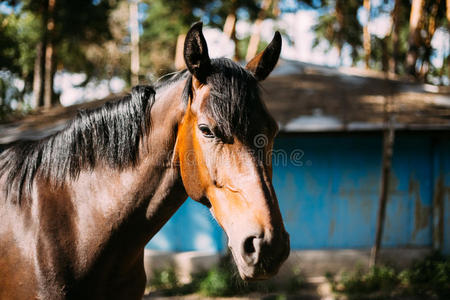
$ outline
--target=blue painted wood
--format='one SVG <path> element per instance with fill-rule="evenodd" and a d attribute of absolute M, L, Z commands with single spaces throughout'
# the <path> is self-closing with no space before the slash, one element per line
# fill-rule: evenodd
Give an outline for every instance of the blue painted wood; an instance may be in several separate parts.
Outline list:
<path fill-rule="evenodd" d="M 274 147 L 274 172 L 273 181 L 287 229 L 291 236 L 291 248 L 297 249 L 370 248 L 374 242 L 376 218 L 380 184 L 382 139 L 381 134 L 329 134 L 323 135 L 282 136 L 276 139 Z M 399 133 L 396 137 L 393 159 L 393 169 L 391 177 L 382 247 L 416 247 L 431 246 L 433 229 L 432 206 L 436 176 L 440 176 L 444 182 L 445 213 L 444 218 L 444 251 L 450 254 L 450 142 L 446 139 L 418 133 Z M 201 250 L 222 250 L 226 245 L 225 236 L 205 208 L 189 199 L 147 247 L 154 249 L 178 251 Z"/>
<path fill-rule="evenodd" d="M 204 206 L 189 198 L 187 200 L 175 214 L 149 243 L 146 248 L 157 250 L 172 251 L 180 252 L 181 251 L 220 251 L 224 249 L 226 245 L 225 238 L 220 227 L 211 215 L 208 209 Z"/>

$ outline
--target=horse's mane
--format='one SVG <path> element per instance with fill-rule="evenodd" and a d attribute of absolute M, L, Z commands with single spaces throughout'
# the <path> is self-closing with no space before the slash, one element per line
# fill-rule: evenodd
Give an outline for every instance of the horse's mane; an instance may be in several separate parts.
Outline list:
<path fill-rule="evenodd" d="M 6 173 L 6 193 L 9 194 L 13 190 L 17 192 L 17 200 L 20 204 L 23 192 L 30 194 L 33 180 L 37 173 L 45 178 L 51 178 L 53 183 L 61 183 L 69 175 L 75 178 L 82 169 L 92 169 L 98 162 L 102 161 L 112 168 L 121 169 L 136 163 L 138 159 L 138 150 L 140 139 L 149 129 L 150 122 L 149 113 L 155 98 L 155 92 L 152 86 L 135 86 L 129 95 L 106 103 L 100 107 L 89 110 L 80 110 L 77 115 L 63 130 L 43 139 L 35 141 L 24 141 L 17 143 L 0 154 L 0 176 Z"/>
<path fill-rule="evenodd" d="M 110 167 L 119 170 L 136 164 L 139 159 L 139 145 L 141 138 L 150 130 L 150 111 L 155 100 L 155 91 L 162 87 L 168 86 L 181 79 L 186 79 L 186 83 L 182 97 L 186 104 L 192 95 L 192 75 L 185 70 L 176 73 L 169 78 L 157 83 L 153 86 L 135 86 L 129 95 L 106 103 L 100 107 L 88 110 L 81 110 L 75 118 L 62 130 L 46 138 L 35 141 L 23 141 L 15 144 L 0 154 L 0 177 L 6 175 L 6 199 L 12 191 L 16 191 L 17 195 L 13 202 L 21 203 L 24 194 L 29 195 L 32 189 L 33 180 L 37 176 L 48 179 L 53 183 L 63 183 L 67 177 L 76 178 L 81 170 L 91 170 L 101 161 Z M 229 59 L 213 59 L 212 64 L 213 70 L 211 75 L 207 77 L 207 82 L 211 88 L 210 100 L 206 110 L 214 118 L 221 133 L 224 137 L 239 136 L 246 136 L 249 125 L 249 115 L 259 101 L 255 101 L 258 97 L 258 88 L 256 79 L 247 71 Z"/>

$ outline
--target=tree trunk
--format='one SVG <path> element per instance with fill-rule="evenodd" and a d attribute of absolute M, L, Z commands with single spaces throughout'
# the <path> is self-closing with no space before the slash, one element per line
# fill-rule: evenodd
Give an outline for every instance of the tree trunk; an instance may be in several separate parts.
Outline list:
<path fill-rule="evenodd" d="M 44 80 L 45 56 L 43 54 L 45 51 L 46 46 L 46 42 L 43 38 L 38 44 L 36 48 L 36 55 L 34 67 L 33 88 L 33 93 L 32 108 L 36 109 L 43 106 L 43 102 Z"/>
<path fill-rule="evenodd" d="M 237 12 L 236 0 L 233 0 L 231 10 L 226 19 L 223 30 L 224 34 L 234 42 L 234 53 L 233 60 L 235 61 L 239 61 L 240 59 L 238 44 L 238 41 L 236 35 L 236 25 L 237 19 L 236 10 Z"/>
<path fill-rule="evenodd" d="M 387 77 L 387 73 L 389 69 L 389 62 L 388 43 L 388 39 L 389 38 L 385 37 L 381 40 L 382 52 L 382 70 L 385 74 Z"/>
<path fill-rule="evenodd" d="M 339 41 L 336 47 L 338 54 L 338 66 L 342 66 L 343 65 L 342 50 L 343 47 L 341 43 Z"/>
<path fill-rule="evenodd" d="M 336 0 L 335 5 L 335 13 L 338 25 L 338 28 L 336 32 L 336 43 L 338 52 L 339 60 L 339 66 L 342 66 L 342 60 L 343 62 L 342 55 L 342 51 L 344 42 L 343 40 L 342 33 L 345 29 L 344 23 L 345 17 L 344 19 L 343 6 L 345 5 L 345 1 L 341 0 Z"/>
<path fill-rule="evenodd" d="M 425 50 L 425 54 L 423 59 L 421 68 L 420 73 L 420 77 L 426 80 L 428 73 L 430 69 L 430 57 L 432 53 L 432 49 L 431 42 L 433 37 L 436 30 L 436 22 L 440 1 L 441 0 L 435 0 L 431 8 L 431 11 L 428 20 L 427 28 L 426 32 L 427 34 L 424 41 Z"/>
<path fill-rule="evenodd" d="M 421 44 L 421 38 L 420 31 L 422 27 L 423 23 L 424 12 L 424 8 L 425 0 L 413 0 L 411 7 L 410 19 L 409 30 L 409 37 L 408 39 L 409 47 L 406 64 L 408 73 L 414 76 L 418 75 L 417 74 L 416 69 L 416 63 L 418 58 L 419 52 L 419 48 Z"/>
<path fill-rule="evenodd" d="M 446 0 L 446 16 L 448 23 L 449 27 L 450 25 L 450 0 Z"/>
<path fill-rule="evenodd" d="M 131 0 L 129 4 L 129 18 L 131 38 L 131 83 L 133 86 L 138 84 L 139 82 L 140 56 L 139 58 L 139 33 L 138 10 L 138 4 L 139 0 Z"/>
<path fill-rule="evenodd" d="M 53 44 L 50 40 L 47 44 L 46 50 L 45 61 L 45 68 L 44 91 L 44 107 L 47 109 L 51 107 L 52 107 L 53 101 L 53 66 L 53 58 L 54 58 L 53 54 L 54 48 L 53 49 Z"/>
<path fill-rule="evenodd" d="M 260 34 L 262 23 L 265 17 L 266 13 L 266 12 L 269 8 L 272 1 L 273 0 L 263 0 L 261 8 L 258 14 L 257 20 L 255 21 L 252 34 L 249 43 L 247 50 L 246 59 L 248 61 L 252 59 L 257 53 L 260 39 Z"/>
<path fill-rule="evenodd" d="M 228 15 L 225 21 L 223 31 L 226 36 L 231 39 L 234 31 L 235 33 L 236 19 L 236 12 L 233 7 L 231 12 Z"/>
<path fill-rule="evenodd" d="M 54 14 L 55 4 L 56 0 L 49 0 L 48 5 L 48 13 L 47 30 L 48 38 L 45 50 L 45 64 L 44 87 L 44 107 L 47 109 L 52 106 L 53 90 L 53 78 L 54 72 L 53 74 L 54 65 L 53 67 L 54 59 L 54 50 L 53 39 L 55 23 L 54 22 Z"/>
<path fill-rule="evenodd" d="M 371 52 L 371 39 L 370 34 L 368 28 L 368 26 L 370 18 L 370 0 L 363 0 L 363 5 L 365 9 L 367 14 L 367 18 L 366 23 L 363 28 L 363 43 L 365 55 L 364 60 L 365 58 L 365 65 L 366 69 L 370 69 L 369 63 Z"/>
<path fill-rule="evenodd" d="M 391 15 L 392 21 L 391 37 L 392 43 L 392 55 L 390 56 L 389 63 L 389 68 L 391 73 L 395 73 L 398 74 L 399 70 L 398 71 L 399 59 L 399 35 L 400 25 L 399 20 L 400 22 L 401 4 L 401 0 L 395 0 L 395 5 Z"/>
<path fill-rule="evenodd" d="M 42 35 L 41 40 L 38 44 L 36 50 L 36 55 L 34 67 L 33 88 L 33 101 L 32 105 L 34 109 L 44 106 L 44 90 L 45 74 L 46 52 L 48 36 L 48 29 L 49 7 L 49 1 L 45 1 L 40 9 L 40 11 L 42 18 L 41 22 L 42 30 Z"/>
<path fill-rule="evenodd" d="M 184 43 L 186 36 L 186 34 L 180 34 L 177 39 L 176 47 L 175 60 L 175 67 L 177 70 L 181 70 L 185 68 L 186 68 L 183 52 L 184 50 Z"/>

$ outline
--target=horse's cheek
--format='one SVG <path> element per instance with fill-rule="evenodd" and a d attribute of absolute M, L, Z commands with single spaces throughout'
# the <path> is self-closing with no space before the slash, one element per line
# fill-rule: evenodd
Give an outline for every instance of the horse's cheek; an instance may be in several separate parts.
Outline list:
<path fill-rule="evenodd" d="M 180 164 L 180 171 L 184 186 L 187 193 L 191 198 L 195 200 L 199 200 L 203 195 L 203 189 L 200 180 L 200 175 L 199 170 L 197 164 L 197 159 L 196 154 L 194 148 L 194 129 L 192 125 L 193 121 L 188 119 L 184 123 L 182 127 L 179 132 L 179 140 L 177 152 L 178 152 Z"/>

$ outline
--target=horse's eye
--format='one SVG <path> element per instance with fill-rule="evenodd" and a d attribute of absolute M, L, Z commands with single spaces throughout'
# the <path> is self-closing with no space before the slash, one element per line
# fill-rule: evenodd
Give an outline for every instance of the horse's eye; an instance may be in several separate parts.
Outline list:
<path fill-rule="evenodd" d="M 214 136 L 214 135 L 209 127 L 205 124 L 200 124 L 198 127 L 199 129 L 205 137 L 209 138 L 213 138 Z"/>

